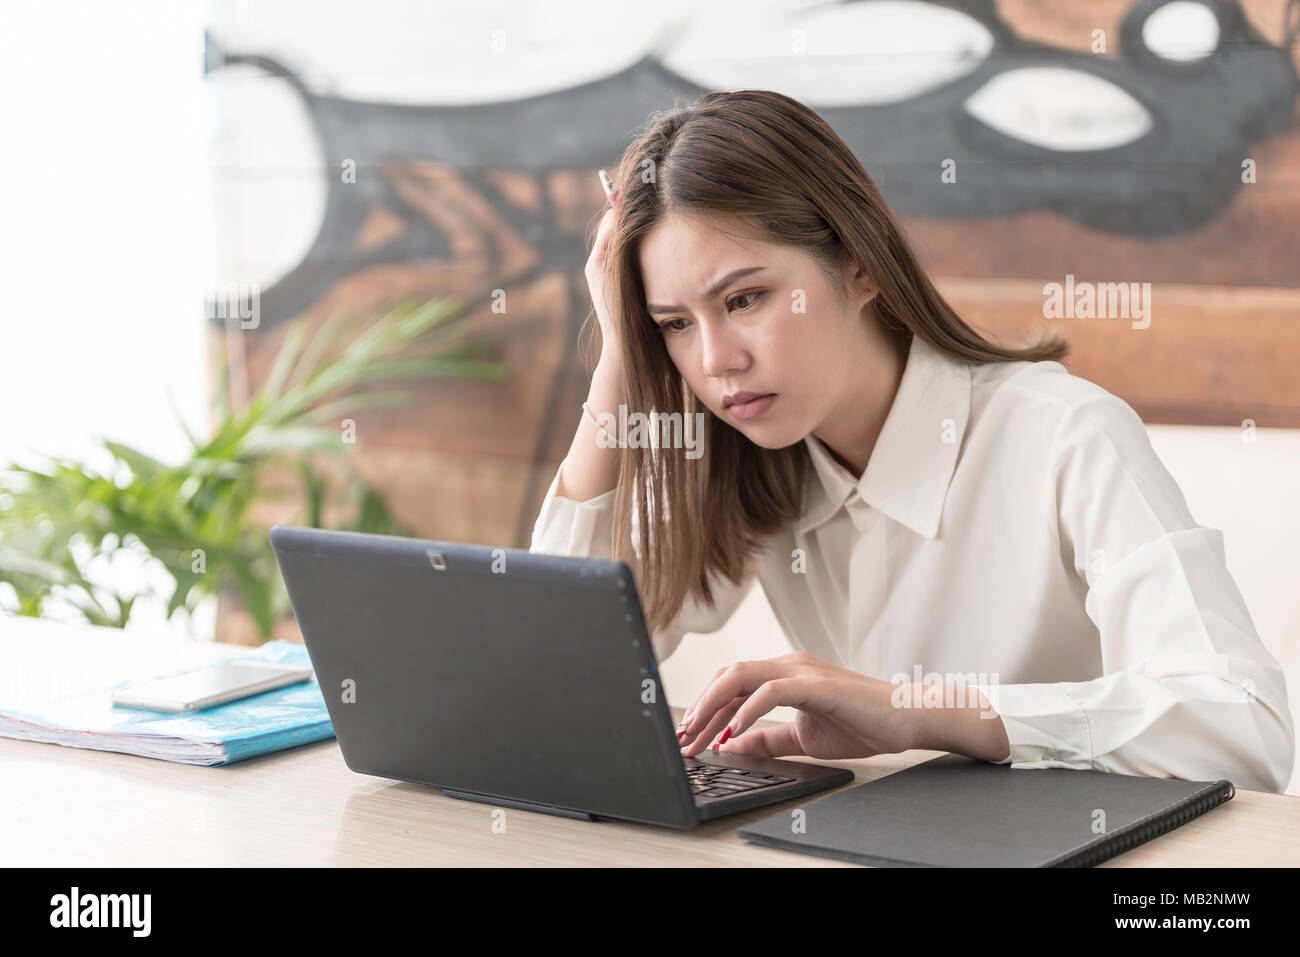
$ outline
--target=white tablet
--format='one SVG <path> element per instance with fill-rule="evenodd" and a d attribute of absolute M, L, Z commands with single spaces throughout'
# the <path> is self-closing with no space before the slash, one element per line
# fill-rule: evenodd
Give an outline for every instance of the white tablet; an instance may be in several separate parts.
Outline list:
<path fill-rule="evenodd" d="M 113 705 L 120 707 L 178 713 L 198 711 L 310 679 L 313 671 L 309 668 L 245 661 L 226 661 L 178 675 L 132 684 L 115 691 L 112 696 Z"/>

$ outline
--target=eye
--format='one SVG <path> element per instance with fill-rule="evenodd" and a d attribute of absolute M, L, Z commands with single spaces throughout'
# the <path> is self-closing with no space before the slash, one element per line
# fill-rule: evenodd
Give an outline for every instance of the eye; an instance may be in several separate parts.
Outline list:
<path fill-rule="evenodd" d="M 742 308 L 732 309 L 731 311 L 746 312 L 753 308 L 762 296 L 762 292 L 751 292 L 737 295 L 728 300 L 728 306 L 739 300 L 750 299 L 749 303 Z M 666 329 L 671 335 L 676 335 L 685 331 L 686 326 L 674 327 L 673 323 L 688 323 L 690 320 L 680 319 L 671 319 L 658 324 L 661 331 Z"/>

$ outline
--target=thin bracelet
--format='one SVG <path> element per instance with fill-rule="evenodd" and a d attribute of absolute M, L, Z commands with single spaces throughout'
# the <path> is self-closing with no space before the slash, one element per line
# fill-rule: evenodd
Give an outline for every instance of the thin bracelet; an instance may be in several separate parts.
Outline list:
<path fill-rule="evenodd" d="M 582 409 L 585 415 L 591 420 L 598 430 L 605 434 L 607 438 L 611 439 L 615 443 L 615 447 L 623 447 L 617 436 L 613 435 L 601 425 L 596 418 L 594 413 L 590 408 L 588 402 L 584 401 L 582 404 Z"/>

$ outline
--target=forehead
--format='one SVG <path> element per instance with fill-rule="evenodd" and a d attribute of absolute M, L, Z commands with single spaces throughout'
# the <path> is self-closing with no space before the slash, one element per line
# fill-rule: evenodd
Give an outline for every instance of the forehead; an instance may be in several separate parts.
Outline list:
<path fill-rule="evenodd" d="M 648 231 L 640 243 L 638 254 L 647 302 L 678 302 L 698 296 L 717 278 L 734 269 L 753 266 L 776 267 L 794 262 L 802 255 L 799 250 L 758 237 L 743 223 L 733 218 L 676 214 L 665 218 Z"/>

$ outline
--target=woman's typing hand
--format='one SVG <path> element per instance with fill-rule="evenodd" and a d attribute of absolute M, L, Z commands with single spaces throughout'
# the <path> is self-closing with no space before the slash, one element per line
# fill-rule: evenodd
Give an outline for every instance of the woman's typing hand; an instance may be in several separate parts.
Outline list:
<path fill-rule="evenodd" d="M 974 757 L 1000 761 L 1006 752 L 1001 720 L 970 722 L 977 714 L 960 714 L 953 708 L 918 707 L 919 686 L 892 683 L 837 667 L 804 652 L 793 652 L 773 658 L 739 662 L 719 670 L 687 711 L 678 729 L 683 756 L 696 756 L 718 737 L 717 751 L 772 757 L 799 755 L 824 759 L 857 758 L 951 744 Z M 747 731 L 753 723 L 778 705 L 794 707 L 798 712 L 795 722 Z"/>

